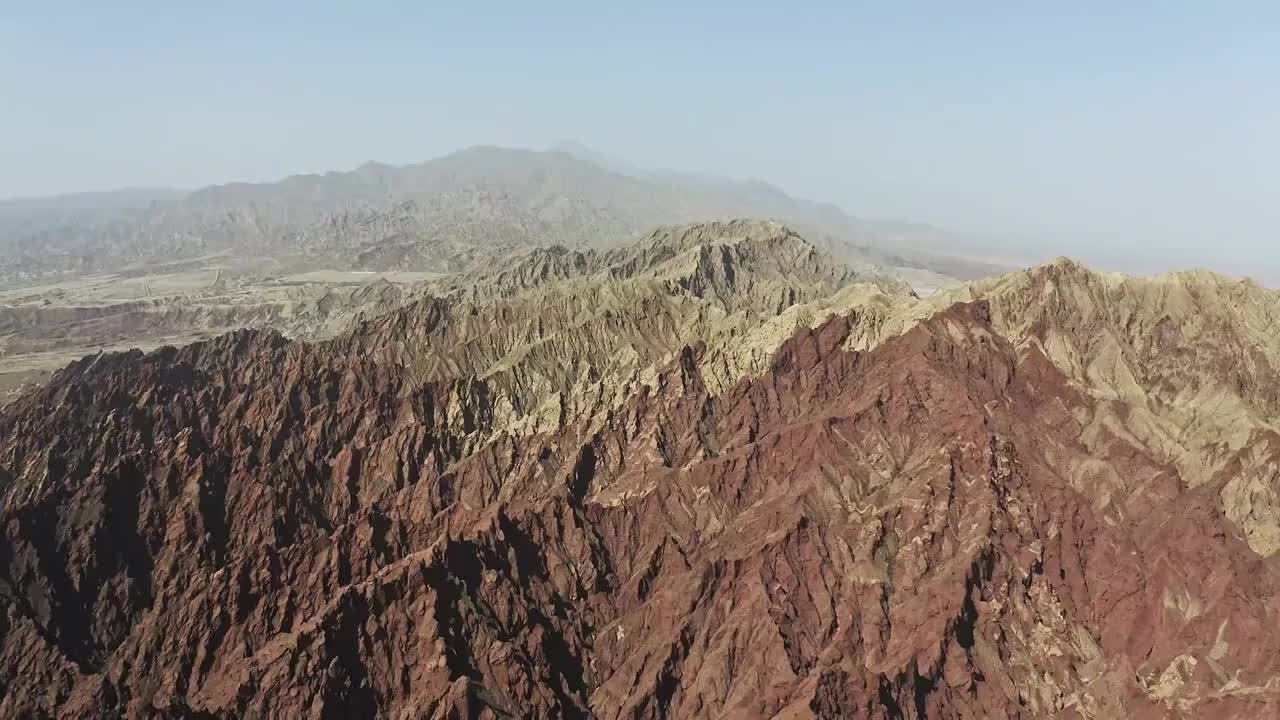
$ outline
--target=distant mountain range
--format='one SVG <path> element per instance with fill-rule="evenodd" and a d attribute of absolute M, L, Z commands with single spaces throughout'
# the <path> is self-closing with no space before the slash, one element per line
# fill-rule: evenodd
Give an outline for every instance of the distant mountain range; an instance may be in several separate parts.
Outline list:
<path fill-rule="evenodd" d="M 0 280 L 17 281 L 66 273 L 116 269 L 133 264 L 191 258 L 224 251 L 247 257 L 287 258 L 300 265 L 349 269 L 463 271 L 514 248 L 559 245 L 574 248 L 607 248 L 635 239 L 659 225 L 746 216 L 781 220 L 840 259 L 855 266 L 901 265 L 962 279 L 994 274 L 1008 268 L 956 253 L 957 238 L 929 226 L 860 220 L 833 205 L 798 199 L 769 184 L 661 170 L 647 170 L 567 142 L 547 152 L 477 146 L 420 164 L 401 166 L 367 163 L 352 171 L 294 176 L 272 183 L 235 183 L 188 191 L 140 189 L 0 202 Z"/>

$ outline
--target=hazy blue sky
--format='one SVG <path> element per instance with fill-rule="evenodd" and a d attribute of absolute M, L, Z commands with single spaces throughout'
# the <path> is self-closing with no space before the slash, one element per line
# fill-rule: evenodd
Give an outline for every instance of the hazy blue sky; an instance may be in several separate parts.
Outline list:
<path fill-rule="evenodd" d="M 1088 257 L 1156 257 L 1161 264 L 1213 264 L 1227 269 L 1280 268 L 1280 2 L 1236 2 L 1024 3 L 825 3 L 731 2 L 563 3 L 83 2 L 0 2 L 0 198 L 145 184 L 187 186 L 353 167 L 368 159 L 404 164 L 474 144 L 544 147 L 568 137 L 641 164 L 765 178 L 801 196 L 834 201 L 857 214 L 918 219 Z"/>

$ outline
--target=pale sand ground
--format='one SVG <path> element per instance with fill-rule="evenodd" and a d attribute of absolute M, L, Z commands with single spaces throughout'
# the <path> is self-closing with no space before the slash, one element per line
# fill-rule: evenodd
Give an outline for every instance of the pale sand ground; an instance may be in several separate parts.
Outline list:
<path fill-rule="evenodd" d="M 184 345 L 230 329 L 219 327 L 170 328 L 170 333 L 151 327 L 146 335 L 117 334 L 93 336 L 87 329 L 81 337 L 62 328 L 46 347 L 32 350 L 32 330 L 20 314 L 5 317 L 5 309 L 27 313 L 57 309 L 100 308 L 151 300 L 162 310 L 166 301 L 183 308 L 225 308 L 238 305 L 273 304 L 301 307 L 325 295 L 330 287 L 341 295 L 381 280 L 403 286 L 413 286 L 441 275 L 427 272 L 368 272 L 331 269 L 295 272 L 296 268 L 272 259 L 231 259 L 217 255 L 197 260 L 62 278 L 55 282 L 36 281 L 18 285 L 0 286 L 0 405 L 31 385 L 45 382 L 52 372 L 79 358 L 103 350 L 153 349 L 166 345 Z M 60 322 L 77 323 L 65 317 Z"/>
<path fill-rule="evenodd" d="M 319 270 L 282 276 L 277 280 L 282 283 L 319 283 L 342 284 L 365 284 L 379 280 L 402 284 L 412 284 L 443 277 L 442 273 L 424 272 L 392 271 L 386 272 L 362 271 Z"/>

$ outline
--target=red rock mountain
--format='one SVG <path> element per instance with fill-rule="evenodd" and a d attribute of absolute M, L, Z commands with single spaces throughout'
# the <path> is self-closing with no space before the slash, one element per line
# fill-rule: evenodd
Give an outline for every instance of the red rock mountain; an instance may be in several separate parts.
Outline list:
<path fill-rule="evenodd" d="M 86 357 L 0 413 L 0 717 L 786 718 L 1260 718 L 1280 715 L 1280 451 L 1275 292 L 1198 273 L 1145 280 L 1099 275 L 1064 261 L 924 300 L 827 269 L 829 259 L 780 226 L 737 223 L 674 229 L 628 256 L 574 259 L 560 272 L 503 268 L 516 284 L 417 302 L 328 343 L 307 344 L 248 330 L 179 349 Z"/>

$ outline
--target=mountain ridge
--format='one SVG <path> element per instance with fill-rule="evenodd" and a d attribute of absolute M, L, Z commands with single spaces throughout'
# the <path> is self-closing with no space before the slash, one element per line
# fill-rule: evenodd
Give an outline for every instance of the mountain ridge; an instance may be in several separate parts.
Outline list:
<path fill-rule="evenodd" d="M 1148 279 L 1102 274 L 1066 259 L 921 298 L 892 282 L 865 281 L 781 224 L 742 221 L 662 228 L 631 248 L 528 251 L 529 267 L 492 267 L 485 293 L 438 291 L 323 342 L 294 342 L 269 329 L 241 331 L 180 348 L 84 357 L 0 413 L 0 716 L 406 715 L 432 717 L 1075 717 L 1260 717 L 1280 706 L 1280 584 L 1279 328 L 1280 293 L 1198 272 Z M 812 259 L 812 272 L 796 273 L 795 257 Z"/>
<path fill-rule="evenodd" d="M 673 174 L 621 173 L 577 153 L 476 146 L 421 163 L 399 166 L 368 162 L 353 170 L 291 176 L 275 182 L 223 184 L 192 190 L 114 215 L 92 215 L 83 223 L 71 212 L 31 222 L 15 221 L 0 227 L 0 241 L 16 253 L 1 270 L 11 279 L 54 276 L 59 273 L 108 269 L 165 258 L 188 258 L 225 250 L 283 258 L 312 265 L 341 263 L 367 269 L 455 270 L 478 262 L 514 247 L 559 244 L 605 248 L 639 236 L 654 226 L 698 221 L 709 217 L 772 216 L 796 226 L 815 242 L 848 262 L 869 266 L 884 260 L 890 248 L 875 249 L 875 228 L 852 218 L 832 206 L 799 200 L 771 186 L 712 178 L 695 181 Z M 946 274 L 949 262 L 958 273 L 987 272 L 992 268 L 935 253 L 921 256 L 919 264 Z"/>

